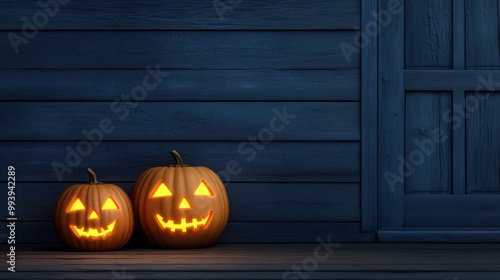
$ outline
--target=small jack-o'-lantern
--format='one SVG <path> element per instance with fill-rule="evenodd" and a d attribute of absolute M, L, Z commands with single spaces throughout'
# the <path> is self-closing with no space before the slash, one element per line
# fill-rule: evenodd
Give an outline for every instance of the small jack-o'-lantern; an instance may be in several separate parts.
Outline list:
<path fill-rule="evenodd" d="M 227 195 L 223 184 L 219 177 L 211 170 L 202 166 L 192 167 L 183 163 L 179 154 L 175 150 L 171 152 L 174 158 L 174 164 L 166 167 L 157 167 L 149 169 L 140 176 L 134 185 L 131 196 L 134 207 L 134 212 L 139 229 L 150 242 L 160 247 L 181 248 L 188 248 L 205 247 L 214 243 L 223 231 L 227 223 L 229 212 Z"/>
<path fill-rule="evenodd" d="M 90 179 L 89 183 L 73 185 L 61 194 L 54 209 L 54 222 L 55 230 L 61 242 L 72 249 L 83 251 L 101 251 L 118 249 L 124 246 L 129 240 L 133 232 L 134 222 L 131 202 L 128 196 L 122 189 L 115 185 L 98 182 L 95 174 L 91 169 L 87 169 Z"/>

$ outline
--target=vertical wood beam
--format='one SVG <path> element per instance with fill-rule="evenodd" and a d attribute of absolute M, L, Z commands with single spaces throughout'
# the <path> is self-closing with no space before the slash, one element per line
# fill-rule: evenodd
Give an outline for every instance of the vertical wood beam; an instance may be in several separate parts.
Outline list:
<path fill-rule="evenodd" d="M 377 36 L 371 38 L 371 43 L 366 47 L 362 49 L 361 56 L 361 158 L 361 228 L 362 232 L 374 232 L 377 228 L 378 209 L 377 166 L 377 41 Z M 366 33 L 373 32 L 373 30 L 365 30 L 374 19 L 372 14 L 377 12 L 377 0 L 362 0 L 361 13 L 361 31 Z"/>
<path fill-rule="evenodd" d="M 466 127 L 465 120 L 462 125 L 456 129 L 453 130 L 452 163 L 452 193 L 456 195 L 466 194 L 465 185 L 465 178 L 466 174 L 465 161 L 465 125 Z M 453 70 L 464 70 L 465 66 L 465 0 L 453 0 Z M 462 90 L 453 90 L 453 105 L 464 106 L 465 100 L 465 92 Z"/>

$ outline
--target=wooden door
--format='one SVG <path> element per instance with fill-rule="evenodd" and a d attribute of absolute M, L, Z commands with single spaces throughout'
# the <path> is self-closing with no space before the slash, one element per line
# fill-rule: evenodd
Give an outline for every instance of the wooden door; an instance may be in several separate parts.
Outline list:
<path fill-rule="evenodd" d="M 394 14 L 386 26 L 380 26 L 379 41 L 378 92 L 379 100 L 379 240 L 384 241 L 458 241 L 500 241 L 500 95 L 497 91 L 500 87 L 499 0 L 405 0 L 403 13 Z M 393 0 L 379 0 L 379 11 L 386 10 Z"/>

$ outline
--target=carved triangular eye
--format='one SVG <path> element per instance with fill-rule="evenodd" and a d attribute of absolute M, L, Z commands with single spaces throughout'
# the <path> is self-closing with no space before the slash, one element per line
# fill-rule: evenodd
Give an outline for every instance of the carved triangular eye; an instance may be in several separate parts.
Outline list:
<path fill-rule="evenodd" d="M 209 188 L 203 180 L 199 185 L 194 194 L 196 195 L 207 196 L 215 196 Z"/>
<path fill-rule="evenodd" d="M 108 197 L 105 202 L 103 206 L 102 205 L 102 210 L 117 210 L 118 208 L 118 207 L 114 201 L 111 197 Z"/>
<path fill-rule="evenodd" d="M 172 193 L 168 188 L 163 182 L 161 182 L 152 193 L 150 196 L 152 198 L 161 197 L 172 196 Z"/>
<path fill-rule="evenodd" d="M 85 207 L 82 202 L 77 196 L 68 208 L 67 212 L 82 210 L 85 210 Z"/>

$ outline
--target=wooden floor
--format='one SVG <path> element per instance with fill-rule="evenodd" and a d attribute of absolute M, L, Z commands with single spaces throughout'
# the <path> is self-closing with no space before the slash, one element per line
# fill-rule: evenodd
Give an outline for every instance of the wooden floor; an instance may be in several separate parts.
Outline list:
<path fill-rule="evenodd" d="M 8 273 L 4 262 L 4 271 L 0 272 L 0 279 L 404 279 L 495 280 L 500 280 L 500 244 L 354 244 L 350 243 L 338 244 L 330 244 L 327 249 L 318 244 L 219 244 L 210 248 L 190 250 L 170 250 L 131 248 L 112 252 L 90 253 L 69 252 L 56 245 L 17 245 L 16 250 L 16 273 Z M 6 245 L 2 245 L 2 255 L 7 249 Z"/>

